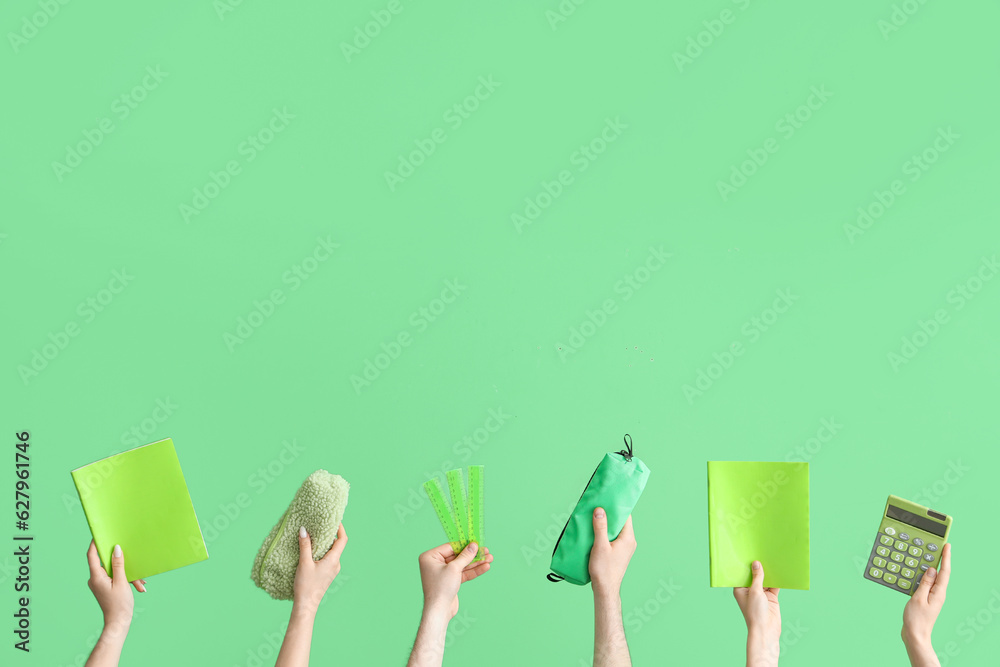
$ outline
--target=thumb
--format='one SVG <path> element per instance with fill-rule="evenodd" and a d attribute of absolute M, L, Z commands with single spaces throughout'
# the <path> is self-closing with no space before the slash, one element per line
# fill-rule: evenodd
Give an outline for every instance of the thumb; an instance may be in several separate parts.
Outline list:
<path fill-rule="evenodd" d="M 599 545 L 603 547 L 609 545 L 609 541 L 607 529 L 607 516 L 605 510 L 600 507 L 594 509 L 593 518 L 594 542 L 595 547 Z"/>
<path fill-rule="evenodd" d="M 937 577 L 937 572 L 935 568 L 929 568 L 924 574 L 916 591 L 914 592 L 913 597 L 925 601 L 928 599 L 930 591 Z"/>
<path fill-rule="evenodd" d="M 474 542 L 470 542 L 458 555 L 452 562 L 451 566 L 459 570 L 464 570 L 472 561 L 478 552 L 478 544 Z"/>
<path fill-rule="evenodd" d="M 300 564 L 313 562 L 312 548 L 311 543 L 311 538 L 304 527 L 300 527 L 299 534 L 299 560 Z"/>
<path fill-rule="evenodd" d="M 112 556 L 112 572 L 113 584 L 123 584 L 127 585 L 123 552 L 120 545 L 115 545 Z"/>
<path fill-rule="evenodd" d="M 763 591 L 764 572 L 761 561 L 753 561 L 752 566 L 752 579 L 751 588 L 758 590 Z"/>

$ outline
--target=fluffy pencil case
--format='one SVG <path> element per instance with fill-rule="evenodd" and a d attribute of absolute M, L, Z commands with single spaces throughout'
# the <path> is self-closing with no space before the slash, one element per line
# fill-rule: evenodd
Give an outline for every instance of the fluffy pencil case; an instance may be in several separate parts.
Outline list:
<path fill-rule="evenodd" d="M 304 526 L 310 535 L 314 561 L 322 558 L 332 546 L 347 505 L 350 485 L 343 477 L 318 469 L 308 477 L 296 493 L 291 503 L 279 521 L 271 530 L 258 552 L 254 562 L 251 577 L 256 585 L 270 594 L 273 599 L 292 600 L 294 579 L 299 557 L 299 528 Z"/>

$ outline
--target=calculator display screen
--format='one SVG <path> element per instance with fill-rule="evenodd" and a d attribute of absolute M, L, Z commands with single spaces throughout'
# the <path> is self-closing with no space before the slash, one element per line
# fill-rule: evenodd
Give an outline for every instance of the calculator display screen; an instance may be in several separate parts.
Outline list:
<path fill-rule="evenodd" d="M 887 516 L 930 533 L 943 537 L 945 534 L 946 526 L 936 522 L 894 506 L 889 505 L 886 514 Z"/>

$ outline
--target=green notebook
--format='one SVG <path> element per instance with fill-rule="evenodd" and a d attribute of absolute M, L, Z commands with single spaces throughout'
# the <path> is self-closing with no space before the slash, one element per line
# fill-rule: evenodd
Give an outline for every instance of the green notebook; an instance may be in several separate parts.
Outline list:
<path fill-rule="evenodd" d="M 809 480 L 808 463 L 708 461 L 708 472 L 710 572 L 712 587 L 741 587 L 750 585 L 752 560 L 761 560 L 765 571 L 764 587 L 809 590 Z"/>
<path fill-rule="evenodd" d="M 111 575 L 111 555 L 116 544 L 121 545 L 125 558 L 126 574 L 129 582 L 208 559 L 207 550 L 171 438 L 156 442 L 103 459 L 72 471 L 72 475 L 99 554 L 106 571 Z"/>

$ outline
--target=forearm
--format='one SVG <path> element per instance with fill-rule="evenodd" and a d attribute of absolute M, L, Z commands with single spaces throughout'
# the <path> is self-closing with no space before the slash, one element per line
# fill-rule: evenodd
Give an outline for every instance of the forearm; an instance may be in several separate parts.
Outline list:
<path fill-rule="evenodd" d="M 904 639 L 904 644 L 906 648 L 911 667 L 940 667 L 940 663 L 929 638 L 920 640 L 914 639 Z"/>
<path fill-rule="evenodd" d="M 763 631 L 748 628 L 747 647 L 747 667 L 777 667 L 780 649 L 779 640 L 774 637 L 770 637 Z"/>
<path fill-rule="evenodd" d="M 296 602 L 293 606 L 289 622 L 281 648 L 276 663 L 276 667 L 308 667 L 316 610 Z"/>
<path fill-rule="evenodd" d="M 447 610 L 433 608 L 429 608 L 425 606 L 415 642 L 408 662 L 406 667 L 439 667 L 443 661 L 445 637 L 450 619 Z"/>
<path fill-rule="evenodd" d="M 620 595 L 618 591 L 601 591 L 595 588 L 594 593 L 595 623 L 594 654 L 593 663 L 594 667 L 631 667 L 631 661 L 623 625 Z"/>
<path fill-rule="evenodd" d="M 124 642 L 130 627 L 130 621 L 106 621 L 103 630 L 87 662 L 85 667 L 117 667 L 123 648 Z"/>

